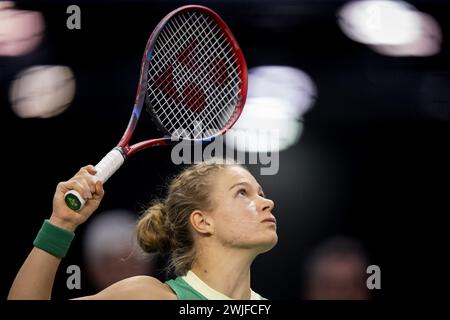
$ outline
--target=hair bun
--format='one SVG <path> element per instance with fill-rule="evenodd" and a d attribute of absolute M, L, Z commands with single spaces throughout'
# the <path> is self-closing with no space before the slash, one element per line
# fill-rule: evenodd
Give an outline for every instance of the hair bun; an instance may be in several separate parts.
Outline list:
<path fill-rule="evenodd" d="M 160 201 L 156 201 L 146 210 L 140 219 L 137 224 L 137 236 L 138 242 L 142 249 L 147 252 L 158 252 L 162 254 L 170 252 L 172 246 L 171 243 L 171 238 L 169 234 L 168 221 L 167 222 L 168 217 L 165 204 Z"/>

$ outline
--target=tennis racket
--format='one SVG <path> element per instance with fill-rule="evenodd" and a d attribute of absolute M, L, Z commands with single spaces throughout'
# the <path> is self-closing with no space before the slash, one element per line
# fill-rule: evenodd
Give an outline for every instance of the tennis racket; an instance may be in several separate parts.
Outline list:
<path fill-rule="evenodd" d="M 130 120 L 120 141 L 95 167 L 97 171 L 95 178 L 104 183 L 119 169 L 127 158 L 141 150 L 152 147 L 171 144 L 178 139 L 189 140 L 196 142 L 211 141 L 231 128 L 242 112 L 247 94 L 247 66 L 242 52 L 230 29 L 217 13 L 206 7 L 195 5 L 187 5 L 174 10 L 163 18 L 156 27 L 148 40 L 142 61 L 138 88 Z M 163 133 L 160 138 L 146 140 L 130 145 L 130 141 L 139 119 L 144 105 L 159 130 Z M 86 200 L 74 189 L 65 193 L 65 201 L 68 207 L 76 211 L 83 208 Z"/>

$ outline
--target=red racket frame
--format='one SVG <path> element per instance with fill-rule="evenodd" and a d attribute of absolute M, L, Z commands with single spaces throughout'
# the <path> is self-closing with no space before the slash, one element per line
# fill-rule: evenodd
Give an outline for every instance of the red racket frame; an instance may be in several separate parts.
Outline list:
<path fill-rule="evenodd" d="M 143 108 L 145 97 L 147 82 L 147 75 L 148 65 L 151 59 L 153 49 L 160 33 L 171 18 L 176 15 L 184 12 L 194 10 L 202 12 L 212 17 L 223 31 L 231 46 L 239 62 L 241 78 L 241 98 L 235 110 L 227 124 L 215 136 L 208 137 L 208 141 L 212 141 L 216 137 L 223 134 L 232 127 L 239 117 L 243 109 L 246 100 L 248 83 L 247 66 L 243 53 L 239 46 L 230 29 L 220 16 L 212 10 L 206 7 L 198 5 L 186 5 L 171 12 L 161 20 L 152 33 L 148 40 L 141 64 L 141 71 L 138 88 L 131 117 L 127 127 L 122 137 L 117 146 L 122 152 L 126 158 L 140 150 L 151 147 L 162 145 L 166 145 L 172 143 L 172 139 L 166 136 L 161 138 L 145 140 L 134 144 L 130 146 L 129 144 L 135 129 Z"/>

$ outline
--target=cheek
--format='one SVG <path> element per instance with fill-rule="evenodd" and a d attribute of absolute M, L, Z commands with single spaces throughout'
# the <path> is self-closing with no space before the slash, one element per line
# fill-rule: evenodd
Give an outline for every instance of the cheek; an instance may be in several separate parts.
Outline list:
<path fill-rule="evenodd" d="M 231 232 L 227 235 L 226 240 L 225 242 L 230 246 L 239 246 L 245 243 L 248 243 L 252 238 L 251 234 L 254 234 L 253 230 L 249 230 L 249 229 L 243 226 L 244 227 L 240 227 L 236 228 Z"/>
<path fill-rule="evenodd" d="M 228 217 L 227 222 L 227 229 L 226 231 L 228 240 L 230 244 L 236 244 L 245 242 L 254 238 L 257 233 L 260 226 L 259 221 L 259 217 L 256 210 L 256 204 L 252 201 L 248 201 L 250 202 L 240 204 L 232 214 Z"/>
<path fill-rule="evenodd" d="M 248 205 L 247 206 L 247 210 L 252 212 L 255 213 L 257 212 L 257 208 L 255 202 L 253 201 L 249 201 Z"/>
<path fill-rule="evenodd" d="M 257 211 L 257 207 L 254 201 L 243 201 L 230 205 L 228 211 L 228 215 L 226 215 L 226 219 L 229 224 L 236 225 L 237 230 L 245 227 L 250 228 L 255 226 L 259 220 L 259 217 Z"/>

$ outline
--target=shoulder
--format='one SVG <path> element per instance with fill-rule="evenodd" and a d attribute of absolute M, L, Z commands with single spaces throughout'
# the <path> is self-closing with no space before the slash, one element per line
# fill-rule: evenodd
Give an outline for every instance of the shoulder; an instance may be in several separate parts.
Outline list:
<path fill-rule="evenodd" d="M 126 300 L 176 300 L 177 298 L 174 292 L 170 289 L 171 288 L 154 277 L 146 276 L 134 276 L 117 282 L 95 295 L 84 298 L 87 299 L 102 299 L 107 300 L 111 299 Z"/>

